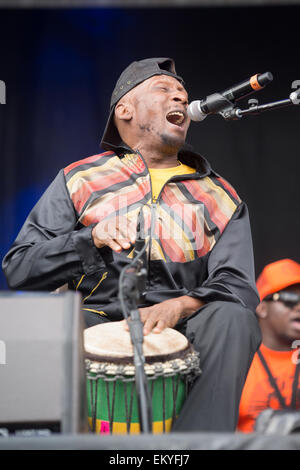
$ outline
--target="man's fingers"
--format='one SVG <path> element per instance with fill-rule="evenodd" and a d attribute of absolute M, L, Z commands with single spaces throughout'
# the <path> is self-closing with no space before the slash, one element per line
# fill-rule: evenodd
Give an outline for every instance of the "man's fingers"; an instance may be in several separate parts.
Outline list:
<path fill-rule="evenodd" d="M 146 335 L 153 331 L 153 332 L 158 333 L 160 333 L 166 326 L 165 320 L 155 317 L 157 316 L 151 315 L 153 316 L 149 316 L 144 323 L 144 330 L 143 328 L 144 335 Z"/>
<path fill-rule="evenodd" d="M 123 226 L 110 226 L 104 229 L 104 228 L 98 230 L 98 233 L 96 232 L 98 246 L 100 247 L 105 245 L 110 247 L 114 251 L 120 252 L 124 249 L 125 250 L 129 249 L 135 240 L 135 235 L 132 230 L 129 233 L 128 227 Z"/>
<path fill-rule="evenodd" d="M 148 318 L 144 324 L 143 333 L 144 335 L 148 335 L 152 330 L 152 329 L 154 326 L 155 322 L 151 319 L 149 317 L 149 320 Z"/>
<path fill-rule="evenodd" d="M 166 328 L 166 324 L 164 320 L 159 320 L 153 330 L 153 333 L 160 333 Z"/>
<path fill-rule="evenodd" d="M 151 307 L 149 308 L 145 308 L 139 309 L 141 322 L 144 324 L 143 328 L 143 332 L 144 336 L 145 336 L 152 332 L 157 334 L 162 332 L 166 328 L 169 326 L 168 319 L 163 316 L 157 311 L 151 311 Z M 127 321 L 123 320 L 124 324 L 124 329 L 129 331 Z"/>
<path fill-rule="evenodd" d="M 118 229 L 120 236 L 130 244 L 131 242 L 131 244 L 135 243 L 136 235 L 136 229 L 132 222 L 130 222 L 125 218 L 123 217 L 118 219 L 117 229 Z"/>
<path fill-rule="evenodd" d="M 107 239 L 106 241 L 106 245 L 112 249 L 113 251 L 120 252 L 122 251 L 123 247 L 120 243 L 115 240 L 111 239 Z"/>
<path fill-rule="evenodd" d="M 124 234 L 124 230 L 122 231 L 118 226 L 116 229 L 116 233 L 113 240 L 116 244 L 117 242 L 121 248 L 122 249 L 129 249 L 131 245 L 131 242 L 129 238 Z"/>
<path fill-rule="evenodd" d="M 136 231 L 133 223 L 129 221 L 126 217 L 120 216 L 120 217 L 104 222 L 100 222 L 96 229 L 95 233 L 97 245 L 99 247 L 106 245 L 116 252 L 120 252 L 124 249 L 126 250 L 130 248 L 131 244 L 135 243 L 136 235 Z"/>
<path fill-rule="evenodd" d="M 169 328 L 174 328 L 174 327 L 180 318 L 182 312 L 180 309 L 182 304 L 176 299 L 172 299 L 164 301 L 158 304 L 153 305 L 149 307 L 144 307 L 139 309 L 140 317 L 141 321 L 144 325 L 143 329 L 143 333 L 146 337 L 150 332 L 157 333 L 161 333 L 164 329 Z"/>

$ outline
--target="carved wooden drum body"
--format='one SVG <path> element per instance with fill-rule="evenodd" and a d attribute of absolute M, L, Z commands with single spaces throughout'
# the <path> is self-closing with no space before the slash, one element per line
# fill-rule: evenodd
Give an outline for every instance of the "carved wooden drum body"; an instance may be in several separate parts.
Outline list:
<path fill-rule="evenodd" d="M 96 433 L 112 433 L 116 434 L 139 433 L 140 428 L 135 380 L 135 369 L 133 359 L 133 349 L 130 338 L 130 334 L 124 328 L 124 322 L 112 322 L 94 326 L 84 331 L 85 358 L 86 366 L 87 384 L 88 416 L 91 430 Z M 196 376 L 200 374 L 199 357 L 184 335 L 173 329 L 168 328 L 159 334 L 151 333 L 144 337 L 143 347 L 145 360 L 145 370 L 152 399 L 153 433 L 169 432 L 184 403 L 190 385 Z"/>

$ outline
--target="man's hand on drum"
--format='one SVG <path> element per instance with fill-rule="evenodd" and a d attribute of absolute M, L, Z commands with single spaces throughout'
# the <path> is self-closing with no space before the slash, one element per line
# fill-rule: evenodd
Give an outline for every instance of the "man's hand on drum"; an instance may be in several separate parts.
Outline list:
<path fill-rule="evenodd" d="M 156 333 L 161 333 L 166 328 L 173 328 L 181 318 L 187 317 L 203 306 L 205 304 L 201 300 L 188 296 L 183 296 L 176 298 L 167 300 L 149 307 L 140 308 L 139 311 L 141 320 L 144 325 L 143 332 L 145 336 L 151 332 Z M 127 322 L 124 320 L 125 329 L 128 330 Z"/>
<path fill-rule="evenodd" d="M 119 216 L 111 219 L 106 219 L 100 222 L 93 228 L 92 232 L 92 236 L 94 243 L 97 248 L 101 248 L 105 246 L 109 247 L 113 250 L 119 253 L 124 249 L 126 250 L 130 248 L 131 244 L 135 244 L 136 234 L 136 227 L 134 223 L 129 221 L 125 216 Z"/>
<path fill-rule="evenodd" d="M 166 328 L 173 328 L 177 323 L 181 317 L 182 313 L 182 305 L 179 299 L 170 299 L 157 304 L 139 309 L 141 320 L 144 325 L 143 331 L 145 336 L 151 332 L 155 333 L 159 333 Z"/>

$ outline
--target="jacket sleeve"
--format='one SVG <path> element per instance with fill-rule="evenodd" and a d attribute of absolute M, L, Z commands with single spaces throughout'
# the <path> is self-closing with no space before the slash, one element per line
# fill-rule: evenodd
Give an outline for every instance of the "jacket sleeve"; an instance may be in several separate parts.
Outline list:
<path fill-rule="evenodd" d="M 210 254 L 208 261 L 208 275 L 202 286 L 189 292 L 189 295 L 199 298 L 205 302 L 220 301 L 224 301 L 237 302 L 251 309 L 255 309 L 259 302 L 259 296 L 256 288 L 252 238 L 248 210 L 246 205 L 243 201 L 237 208 L 232 218 Z"/>
<path fill-rule="evenodd" d="M 36 290 L 53 290 L 83 274 L 92 274 L 105 265 L 101 251 L 95 247 L 91 234 L 94 225 L 78 228 L 77 215 L 66 187 L 64 173 L 62 169 L 30 213 L 25 222 L 18 236 L 9 251 L 3 259 L 2 266 L 9 287 L 13 289 Z"/>

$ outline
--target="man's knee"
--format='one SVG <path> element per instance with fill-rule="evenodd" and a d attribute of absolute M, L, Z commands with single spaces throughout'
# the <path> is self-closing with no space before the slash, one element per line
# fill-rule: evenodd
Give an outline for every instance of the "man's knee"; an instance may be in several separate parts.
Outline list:
<path fill-rule="evenodd" d="M 216 314 L 222 322 L 236 323 L 237 322 L 243 324 L 252 324 L 256 325 L 258 322 L 256 312 L 246 307 L 239 303 L 229 302 L 222 302 L 218 301 L 211 304 L 212 311 L 216 310 Z"/>
<path fill-rule="evenodd" d="M 227 331 L 231 331 L 231 334 L 238 336 L 242 333 L 249 333 L 253 338 L 255 343 L 259 344 L 261 340 L 261 333 L 257 317 L 255 311 L 245 307 L 242 304 L 230 302 L 216 301 L 208 304 L 201 308 L 197 314 L 188 322 L 188 330 L 193 330 L 194 334 L 198 331 L 203 334 L 204 331 L 213 330 L 215 335 L 221 335 Z"/>
<path fill-rule="evenodd" d="M 247 361 L 247 368 L 249 366 L 254 354 L 261 344 L 261 332 L 255 312 L 239 304 L 228 302 L 213 302 L 202 309 L 192 318 L 187 322 L 185 334 L 190 342 L 199 353 L 202 360 L 202 365 L 207 364 L 208 357 L 215 358 L 221 356 L 224 361 L 232 361 L 233 356 L 240 362 Z"/>
<path fill-rule="evenodd" d="M 255 311 L 245 307 L 242 304 L 238 303 L 222 301 L 214 301 L 216 302 L 211 302 L 203 306 L 194 317 L 195 320 L 200 319 L 204 317 L 218 317 L 219 321 L 234 322 L 238 321 L 245 322 L 257 322 L 257 317 Z"/>

